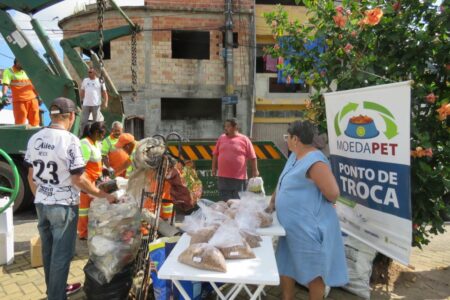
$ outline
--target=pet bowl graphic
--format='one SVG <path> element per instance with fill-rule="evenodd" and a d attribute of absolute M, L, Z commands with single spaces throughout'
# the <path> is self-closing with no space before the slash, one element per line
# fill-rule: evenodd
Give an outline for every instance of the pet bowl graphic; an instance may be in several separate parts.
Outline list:
<path fill-rule="evenodd" d="M 355 116 L 350 119 L 346 128 L 345 133 L 348 137 L 359 139 L 366 139 L 373 138 L 379 135 L 379 131 L 378 131 L 372 118 L 362 115 L 358 115 L 360 116 Z"/>

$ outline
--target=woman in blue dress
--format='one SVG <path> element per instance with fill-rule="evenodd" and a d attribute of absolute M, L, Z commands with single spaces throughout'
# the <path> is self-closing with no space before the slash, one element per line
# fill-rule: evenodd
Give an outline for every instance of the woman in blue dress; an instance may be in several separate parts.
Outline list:
<path fill-rule="evenodd" d="M 309 299 L 323 299 L 326 286 L 341 286 L 346 284 L 348 280 L 346 261 L 339 222 L 334 204 L 339 195 L 339 188 L 330 168 L 329 162 L 322 152 L 312 145 L 316 130 L 315 126 L 308 121 L 296 121 L 290 125 L 286 136 L 289 149 L 292 152 L 280 176 L 276 191 L 272 196 L 268 211 L 276 210 L 278 219 L 286 231 L 286 236 L 280 238 L 276 252 L 276 258 L 280 277 L 283 299 L 288 300 L 294 299 L 295 281 L 309 288 Z"/>

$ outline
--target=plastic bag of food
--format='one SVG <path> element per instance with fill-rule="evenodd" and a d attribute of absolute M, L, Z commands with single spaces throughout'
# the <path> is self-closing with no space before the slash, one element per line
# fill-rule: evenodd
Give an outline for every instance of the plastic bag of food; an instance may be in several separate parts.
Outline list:
<path fill-rule="evenodd" d="M 262 177 L 254 177 L 249 179 L 247 187 L 247 191 L 263 195 L 265 195 L 264 184 Z"/>
<path fill-rule="evenodd" d="M 198 205 L 200 209 L 200 213 L 202 217 L 202 220 L 204 220 L 205 225 L 219 225 L 229 219 L 225 214 L 219 211 L 218 211 L 216 206 L 213 206 L 214 202 L 205 199 L 201 199 L 197 204 Z"/>
<path fill-rule="evenodd" d="M 260 243 L 262 240 L 262 238 L 258 235 L 257 234 L 248 232 L 249 231 L 240 230 L 240 233 L 242 237 L 243 237 L 250 247 L 251 248 L 255 248 L 260 247 Z"/>
<path fill-rule="evenodd" d="M 212 236 L 215 232 L 219 225 L 214 223 L 218 222 L 211 222 L 214 224 L 208 224 L 207 221 L 208 218 L 204 215 L 205 212 L 215 214 L 215 211 L 207 209 L 205 210 L 199 209 L 190 215 L 186 216 L 181 226 L 182 230 L 188 233 L 191 237 L 191 244 L 198 243 L 207 243 Z"/>
<path fill-rule="evenodd" d="M 229 208 L 239 208 L 241 199 L 230 199 L 226 202 Z"/>
<path fill-rule="evenodd" d="M 221 225 L 210 240 L 208 243 L 218 248 L 223 254 L 226 259 L 236 259 L 255 258 L 254 254 L 250 247 L 243 237 L 241 236 L 239 228 L 235 221 L 231 220 L 228 220 Z"/>
<path fill-rule="evenodd" d="M 130 197 L 126 195 L 119 198 L 119 203 L 111 204 L 105 199 L 95 199 L 91 204 L 89 212 L 88 242 L 89 254 L 90 258 L 95 265 L 105 276 L 108 283 L 118 271 L 133 261 L 137 253 L 140 243 L 140 216 L 139 209 L 135 201 Z"/>
<path fill-rule="evenodd" d="M 226 272 L 226 264 L 225 259 L 222 253 L 218 249 L 211 245 L 206 243 L 201 243 L 199 244 L 193 244 L 191 245 L 179 255 L 178 260 L 181 263 L 200 269 L 222 272 Z"/>
<path fill-rule="evenodd" d="M 262 227 L 262 228 L 271 226 L 273 222 L 273 218 L 271 214 L 266 213 L 265 210 L 266 206 L 267 206 L 265 198 L 260 196 L 260 195 L 249 192 L 242 192 L 238 194 L 241 196 L 241 201 L 239 206 L 239 210 L 238 214 L 241 214 L 247 218 L 256 218 L 258 221 L 258 227 Z"/>
<path fill-rule="evenodd" d="M 247 213 L 249 211 L 239 210 L 235 217 L 236 224 L 238 225 L 241 235 L 249 245 L 251 248 L 255 248 L 259 247 L 262 240 L 256 233 L 256 229 L 260 226 L 260 220 L 257 214 L 253 213 Z"/>

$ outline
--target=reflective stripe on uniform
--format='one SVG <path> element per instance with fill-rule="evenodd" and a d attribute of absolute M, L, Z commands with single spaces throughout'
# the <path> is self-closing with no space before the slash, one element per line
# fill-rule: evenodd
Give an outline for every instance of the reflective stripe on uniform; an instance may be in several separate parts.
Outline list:
<path fill-rule="evenodd" d="M 79 208 L 79 217 L 86 217 L 88 216 L 89 208 Z"/>

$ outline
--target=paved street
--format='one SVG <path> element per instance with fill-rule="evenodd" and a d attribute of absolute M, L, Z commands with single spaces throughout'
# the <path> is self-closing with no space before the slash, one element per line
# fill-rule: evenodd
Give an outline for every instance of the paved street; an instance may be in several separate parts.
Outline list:
<path fill-rule="evenodd" d="M 450 225 L 446 225 L 448 232 L 434 238 L 430 245 L 426 246 L 423 251 L 414 248 L 411 261 L 411 265 L 415 267 L 414 271 L 395 265 L 391 276 L 391 283 L 387 292 L 386 286 L 376 286 L 372 294 L 372 299 L 450 299 Z M 36 222 L 36 215 L 32 210 L 18 215 L 14 219 L 15 231 L 15 258 L 14 263 L 8 266 L 1 266 L 0 279 L 0 299 L 7 300 L 18 299 L 22 300 L 31 299 L 45 299 L 45 288 L 43 268 L 31 268 L 30 263 L 29 242 L 32 236 L 37 235 Z M 84 281 L 83 268 L 88 258 L 86 243 L 77 241 L 77 247 L 76 256 L 72 262 L 69 277 L 69 282 Z M 328 299 L 361 299 L 340 289 L 332 289 Z M 281 298 L 281 291 L 279 287 L 266 288 L 267 295 L 265 299 L 275 300 Z M 307 291 L 303 288 L 297 286 L 296 299 L 307 299 Z M 85 299 L 84 292 L 80 292 L 69 299 Z M 241 294 L 240 299 L 246 299 Z"/>

